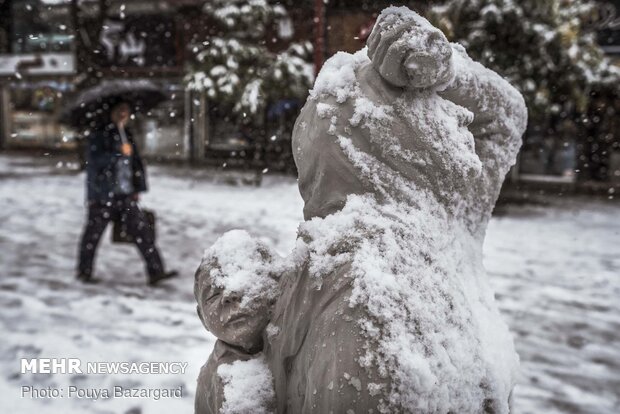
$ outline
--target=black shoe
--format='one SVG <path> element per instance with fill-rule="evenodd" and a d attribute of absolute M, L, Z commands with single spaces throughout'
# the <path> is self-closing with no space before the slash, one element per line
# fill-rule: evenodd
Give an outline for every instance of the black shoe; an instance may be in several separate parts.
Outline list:
<path fill-rule="evenodd" d="M 93 278 L 92 275 L 82 274 L 78 274 L 76 278 L 77 278 L 78 281 L 80 281 L 85 284 L 96 284 L 100 282 L 100 280 L 98 279 Z"/>
<path fill-rule="evenodd" d="M 148 283 L 150 286 L 154 286 L 158 284 L 159 282 L 178 276 L 178 272 L 176 271 L 170 271 L 168 272 L 163 272 L 160 274 L 155 276 L 151 276 Z"/>

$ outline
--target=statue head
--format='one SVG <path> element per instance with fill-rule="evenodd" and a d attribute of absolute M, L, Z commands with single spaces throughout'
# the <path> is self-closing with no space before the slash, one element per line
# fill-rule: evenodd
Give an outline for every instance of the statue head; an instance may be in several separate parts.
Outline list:
<path fill-rule="evenodd" d="M 210 269 L 206 266 L 200 266 L 196 274 L 196 283 L 204 286 L 200 291 L 196 299 L 198 303 L 197 312 L 206 329 L 219 339 L 228 344 L 241 348 L 250 353 L 259 352 L 262 348 L 262 333 L 269 322 L 273 301 L 263 298 L 257 298 L 253 300 L 251 306 L 243 305 L 243 294 L 226 289 L 215 282 Z"/>
<path fill-rule="evenodd" d="M 250 353 L 262 350 L 262 335 L 270 320 L 272 308 L 279 293 L 277 278 L 279 277 L 276 256 L 268 247 L 242 230 L 233 230 L 223 235 L 206 253 L 195 275 L 194 293 L 198 304 L 197 312 L 205 327 L 219 339 L 228 344 L 241 348 Z M 236 252 L 232 256 L 226 252 Z"/>

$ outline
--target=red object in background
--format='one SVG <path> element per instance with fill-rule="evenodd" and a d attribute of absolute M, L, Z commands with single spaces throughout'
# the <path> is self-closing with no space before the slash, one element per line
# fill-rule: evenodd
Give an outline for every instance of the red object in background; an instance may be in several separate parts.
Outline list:
<path fill-rule="evenodd" d="M 358 34 L 358 38 L 360 42 L 365 43 L 369 36 L 375 24 L 377 17 L 375 13 L 370 20 L 360 26 L 359 32 Z"/>
<path fill-rule="evenodd" d="M 315 74 L 318 74 L 324 62 L 325 54 L 325 5 L 323 0 L 315 0 L 315 15 L 314 19 L 315 27 L 314 34 L 315 38 L 314 47 L 314 58 Z"/>

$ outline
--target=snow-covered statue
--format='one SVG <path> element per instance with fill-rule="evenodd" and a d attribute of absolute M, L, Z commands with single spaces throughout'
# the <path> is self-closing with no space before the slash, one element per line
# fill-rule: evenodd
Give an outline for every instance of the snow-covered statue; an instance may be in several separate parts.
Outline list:
<path fill-rule="evenodd" d="M 326 62 L 296 123 L 292 143 L 299 174 L 299 188 L 305 204 L 295 255 L 301 258 L 297 271 L 281 277 L 282 290 L 271 323 L 280 334 L 267 337 L 266 355 L 273 373 L 278 413 L 484 413 L 507 413 L 518 362 L 511 336 L 499 313 L 481 261 L 485 231 L 503 180 L 516 157 L 528 115 L 521 95 L 503 78 L 470 59 L 461 46 L 449 43 L 442 33 L 417 14 L 404 7 L 386 9 L 381 13 L 365 48 L 355 54 L 338 53 Z"/>
<path fill-rule="evenodd" d="M 263 353 L 273 380 L 277 413 L 507 413 L 518 364 L 510 332 L 500 316 L 482 264 L 482 246 L 487 225 L 504 177 L 515 159 L 526 124 L 526 108 L 520 94 L 497 74 L 472 61 L 461 46 L 449 43 L 442 33 L 410 9 L 390 7 L 381 13 L 365 48 L 355 54 L 338 53 L 326 62 L 296 123 L 293 135 L 293 145 L 306 221 L 300 225 L 296 249 L 280 268 L 278 295 L 268 327 L 264 330 Z"/>

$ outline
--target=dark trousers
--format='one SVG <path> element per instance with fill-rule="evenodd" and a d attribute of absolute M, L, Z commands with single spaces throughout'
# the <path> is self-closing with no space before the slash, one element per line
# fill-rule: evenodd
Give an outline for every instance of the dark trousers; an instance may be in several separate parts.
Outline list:
<path fill-rule="evenodd" d="M 82 237 L 80 245 L 80 255 L 78 269 L 80 276 L 88 278 L 92 275 L 94 260 L 98 244 L 107 224 L 111 221 L 124 223 L 127 232 L 133 239 L 144 259 L 149 277 L 160 275 L 163 271 L 163 264 L 159 253 L 154 243 L 154 233 L 145 216 L 136 203 L 130 196 L 115 198 L 108 202 L 90 202 L 88 209 L 88 219 Z"/>

